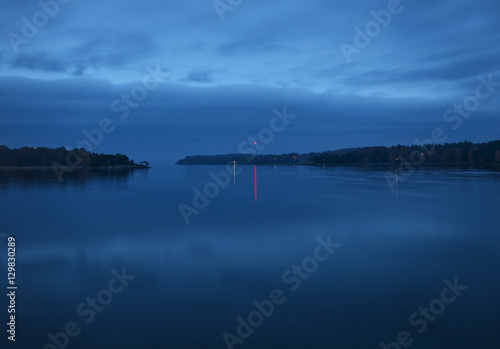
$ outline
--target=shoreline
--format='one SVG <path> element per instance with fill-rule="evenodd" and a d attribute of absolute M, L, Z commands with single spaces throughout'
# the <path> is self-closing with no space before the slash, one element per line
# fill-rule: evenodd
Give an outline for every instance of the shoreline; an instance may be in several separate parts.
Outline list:
<path fill-rule="evenodd" d="M 78 171 L 79 170 L 126 170 L 145 169 L 149 169 L 152 167 L 138 166 L 127 166 L 109 166 L 93 167 L 71 166 L 12 166 L 0 166 L 0 171 L 17 170 L 27 171 L 36 170 L 54 170 L 54 168 L 63 168 L 70 169 Z"/>
<path fill-rule="evenodd" d="M 293 166 L 316 167 L 326 167 L 330 168 L 341 167 L 352 167 L 375 168 L 398 168 L 402 163 L 385 163 L 363 164 L 323 164 L 291 163 L 260 164 L 256 163 L 235 163 L 239 166 Z M 500 171 L 500 163 L 484 164 L 483 165 L 477 164 L 434 164 L 425 164 L 418 166 L 414 166 L 415 168 L 448 169 L 452 168 L 455 169 L 482 169 Z M 231 163 L 197 163 L 199 164 L 191 163 L 176 163 L 173 165 L 188 166 L 221 166 L 234 165 Z"/>

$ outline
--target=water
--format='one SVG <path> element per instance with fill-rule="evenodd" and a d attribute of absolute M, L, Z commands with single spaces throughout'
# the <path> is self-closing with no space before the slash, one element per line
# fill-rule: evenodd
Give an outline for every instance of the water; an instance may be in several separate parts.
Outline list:
<path fill-rule="evenodd" d="M 500 346 L 500 320 L 499 240 L 500 173 L 474 170 L 418 170 L 392 193 L 384 177 L 384 170 L 348 168 L 258 167 L 245 166 L 215 198 L 186 224 L 177 206 L 182 203 L 193 206 L 193 187 L 202 190 L 211 181 L 210 172 L 226 171 L 223 166 L 170 166 L 112 176 L 100 173 L 69 178 L 62 184 L 49 176 L 0 176 L 1 233 L 14 235 L 17 240 L 17 279 L 16 347 L 6 339 L 5 324 L 2 329 L 2 347 L 57 349 L 48 336 L 51 332 L 64 348 L 228 348 L 222 334 L 238 335 L 238 316 L 246 320 L 257 309 L 253 302 L 269 300 L 274 289 L 283 291 L 269 317 L 254 315 L 253 322 L 258 325 L 248 337 L 236 340 L 234 348 L 381 348 L 380 343 L 395 342 L 403 330 L 403 342 L 415 348 L 494 348 Z M 447 305 L 440 300 L 447 281 L 468 286 Z M 431 303 L 437 315 L 429 314 L 431 321 L 419 314 L 411 325 L 408 318 Z M 5 237 L 0 245 L 3 279 L 7 278 Z M 305 262 L 309 271 L 300 280 L 289 271 Z M 2 296 L 0 312 L 3 324 L 8 322 L 7 298 Z M 316 239 L 329 240 L 339 244 L 330 254 Z M 121 284 L 112 280 L 122 272 L 135 278 Z M 321 262 L 314 259 L 315 251 L 329 258 Z M 94 308 L 86 302 L 99 295 L 100 299 Z M 78 335 L 72 337 L 61 334 L 69 322 L 69 333 Z M 448 301 L 455 295 L 445 292 Z"/>

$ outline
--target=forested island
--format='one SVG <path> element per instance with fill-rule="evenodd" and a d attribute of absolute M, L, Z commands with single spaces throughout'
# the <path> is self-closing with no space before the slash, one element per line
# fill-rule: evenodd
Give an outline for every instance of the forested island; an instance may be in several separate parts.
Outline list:
<path fill-rule="evenodd" d="M 260 165 L 319 165 L 323 166 L 356 165 L 376 165 L 397 164 L 408 161 L 417 162 L 421 165 L 434 166 L 454 166 L 491 167 L 500 164 L 500 140 L 483 143 L 474 143 L 470 142 L 450 143 L 439 145 L 434 144 L 405 146 L 401 145 L 388 147 L 382 146 L 342 149 L 333 151 L 315 152 L 305 154 L 291 153 L 278 155 L 272 154 L 265 155 L 245 154 L 207 155 L 188 156 L 177 162 L 178 165 L 225 165 L 229 163 Z"/>
<path fill-rule="evenodd" d="M 109 168 L 140 169 L 149 168 L 149 162 L 143 161 L 136 163 L 125 155 L 121 154 L 112 155 L 89 152 L 83 149 L 68 150 L 63 147 L 57 148 L 35 147 L 24 147 L 17 149 L 12 149 L 2 145 L 0 148 L 0 167 L 30 168 L 57 167 L 65 166 L 92 169 L 105 169 Z"/>

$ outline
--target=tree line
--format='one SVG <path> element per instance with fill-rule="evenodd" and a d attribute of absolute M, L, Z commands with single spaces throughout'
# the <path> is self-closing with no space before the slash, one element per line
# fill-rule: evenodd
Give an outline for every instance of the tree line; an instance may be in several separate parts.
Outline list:
<path fill-rule="evenodd" d="M 188 156 L 176 163 L 183 165 L 224 165 L 229 163 L 263 165 L 271 165 L 278 164 L 291 165 L 295 164 L 332 166 L 339 165 L 361 165 L 394 164 L 409 161 L 411 156 L 414 161 L 426 165 L 453 165 L 476 166 L 488 166 L 500 163 L 500 140 L 483 143 L 474 143 L 465 141 L 458 143 L 449 143 L 438 145 L 430 145 L 420 146 L 416 145 L 408 146 L 400 145 L 388 147 L 380 146 L 342 149 L 333 151 L 317 152 L 303 154 L 291 153 L 278 155 L 274 154 L 261 155 L 245 154 L 207 155 Z"/>
<path fill-rule="evenodd" d="M 127 156 L 122 154 L 117 154 L 113 155 L 107 154 L 89 152 L 83 149 L 67 150 L 63 147 L 57 148 L 35 147 L 24 147 L 17 149 L 12 149 L 2 145 L 0 148 L 0 166 L 27 166 L 32 167 L 51 166 L 55 163 L 62 164 L 66 164 L 69 157 L 76 153 L 82 160 L 77 166 L 91 168 L 127 166 L 125 167 L 149 167 L 149 162 L 143 161 L 137 164 Z"/>
<path fill-rule="evenodd" d="M 492 165 L 500 162 L 500 140 L 485 143 L 475 144 L 471 142 L 450 143 L 439 145 L 432 145 L 420 146 L 416 145 L 408 146 L 399 145 L 390 147 L 367 147 L 345 152 L 324 152 L 312 157 L 311 162 L 315 164 L 338 165 L 363 164 L 374 164 L 397 163 L 407 161 L 412 157 L 413 160 L 423 164 L 432 165 L 462 165 L 485 166 Z"/>

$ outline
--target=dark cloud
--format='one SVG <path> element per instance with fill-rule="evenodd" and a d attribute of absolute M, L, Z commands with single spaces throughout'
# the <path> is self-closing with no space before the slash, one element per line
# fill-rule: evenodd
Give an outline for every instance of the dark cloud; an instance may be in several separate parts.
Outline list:
<path fill-rule="evenodd" d="M 267 42 L 265 38 L 255 38 L 250 40 L 240 40 L 228 42 L 221 45 L 217 48 L 217 52 L 223 55 L 244 54 L 263 54 L 268 53 L 274 51 L 287 51 L 290 49 L 282 45 L 277 43 Z"/>
<path fill-rule="evenodd" d="M 289 112 L 298 116 L 275 140 L 268 148 L 268 152 L 305 151 L 323 150 L 362 145 L 389 145 L 393 143 L 410 144 L 417 138 L 428 138 L 435 127 L 443 127 L 454 140 L 468 139 L 479 141 L 497 137 L 495 131 L 500 125 L 494 106 L 498 99 L 487 100 L 459 132 L 452 130 L 442 117 L 447 105 L 442 101 L 415 97 L 411 98 L 401 98 L 374 96 L 340 95 L 333 91 L 315 93 L 305 89 L 268 88 L 259 86 L 191 87 L 177 83 L 167 83 L 150 92 L 145 100 L 123 121 L 111 109 L 111 103 L 123 93 L 129 93 L 137 84 L 110 84 L 103 80 L 81 79 L 77 86 L 70 80 L 55 80 L 50 82 L 32 81 L 24 79 L 0 79 L 0 116 L 3 132 L 26 127 L 26 133 L 21 136 L 11 132 L 0 134 L 3 139 L 38 138 L 29 132 L 42 132 L 46 138 L 51 133 L 55 139 L 64 138 L 68 144 L 75 144 L 82 139 L 82 130 L 96 128 L 103 117 L 111 118 L 118 129 L 106 138 L 110 144 L 124 138 L 145 135 L 153 137 L 159 148 L 164 149 L 175 140 L 178 144 L 167 151 L 178 157 L 188 153 L 206 152 L 216 153 L 237 151 L 238 144 L 268 125 L 275 107 L 280 110 L 286 105 Z M 483 131 L 478 133 L 482 125 L 489 125 Z"/>
<path fill-rule="evenodd" d="M 86 66 L 80 63 L 76 63 L 74 68 L 73 75 L 78 76 L 82 76 L 87 68 Z"/>
<path fill-rule="evenodd" d="M 412 69 L 395 69 L 367 71 L 360 75 L 353 76 L 343 79 L 344 83 L 354 86 L 369 86 L 399 83 L 411 81 L 415 82 L 425 83 L 442 80 L 458 82 L 464 80 L 476 79 L 478 76 L 500 71 L 500 62 L 497 55 L 485 55 L 483 56 L 471 57 L 464 59 L 448 60 L 447 62 L 439 61 L 425 68 L 415 67 Z"/>
<path fill-rule="evenodd" d="M 392 17 L 391 22 L 347 63 L 339 47 L 342 42 L 353 44 L 356 26 L 362 28 L 373 19 L 370 12 L 385 10 L 387 0 L 367 1 L 290 0 L 286 2 L 257 0 L 243 3 L 224 15 L 226 20 L 221 22 L 210 1 L 202 5 L 199 1 L 165 2 L 73 1 L 63 6 L 52 19 L 14 53 L 7 37 L 8 33 L 22 34 L 22 16 L 30 19 L 40 8 L 35 1 L 1 1 L 0 30 L 4 38 L 0 43 L 0 136 L 4 143 L 17 144 L 34 141 L 73 144 L 78 142 L 84 128 L 92 128 L 104 117 L 117 118 L 110 107 L 113 101 L 142 83 L 147 66 L 160 66 L 171 73 L 172 81 L 148 92 L 148 96 L 102 145 L 103 150 L 130 146 L 147 152 L 148 147 L 164 147 L 181 156 L 187 153 L 233 152 L 240 141 L 267 125 L 274 109 L 287 105 L 291 112 L 301 115 L 267 148 L 270 152 L 320 150 L 339 147 L 413 142 L 418 137 L 427 138 L 434 127 L 445 127 L 452 140 L 485 140 L 497 138 L 499 91 L 481 105 L 459 130 L 452 131 L 441 117 L 448 106 L 474 90 L 478 75 L 494 74 L 496 82 L 500 80 L 500 33 L 496 28 L 500 20 L 500 4 L 492 0 L 447 2 L 401 0 L 404 11 Z"/>
<path fill-rule="evenodd" d="M 89 36 L 86 41 L 68 50 L 67 55 L 80 59 L 98 68 L 110 67 L 115 68 L 120 68 L 143 59 L 149 55 L 155 53 L 159 48 L 154 39 L 149 35 L 143 32 L 126 32 L 118 33 L 111 31 L 102 36 Z"/>
<path fill-rule="evenodd" d="M 52 72 L 63 72 L 67 70 L 67 63 L 55 58 L 51 57 L 47 54 L 42 52 L 37 53 L 33 54 L 20 53 L 15 56 L 11 62 L 11 68 L 18 69 L 39 70 L 47 73 Z"/>
<path fill-rule="evenodd" d="M 210 83 L 214 81 L 210 72 L 205 70 L 198 70 L 190 73 L 189 73 L 183 81 L 191 82 L 204 83 Z"/>

